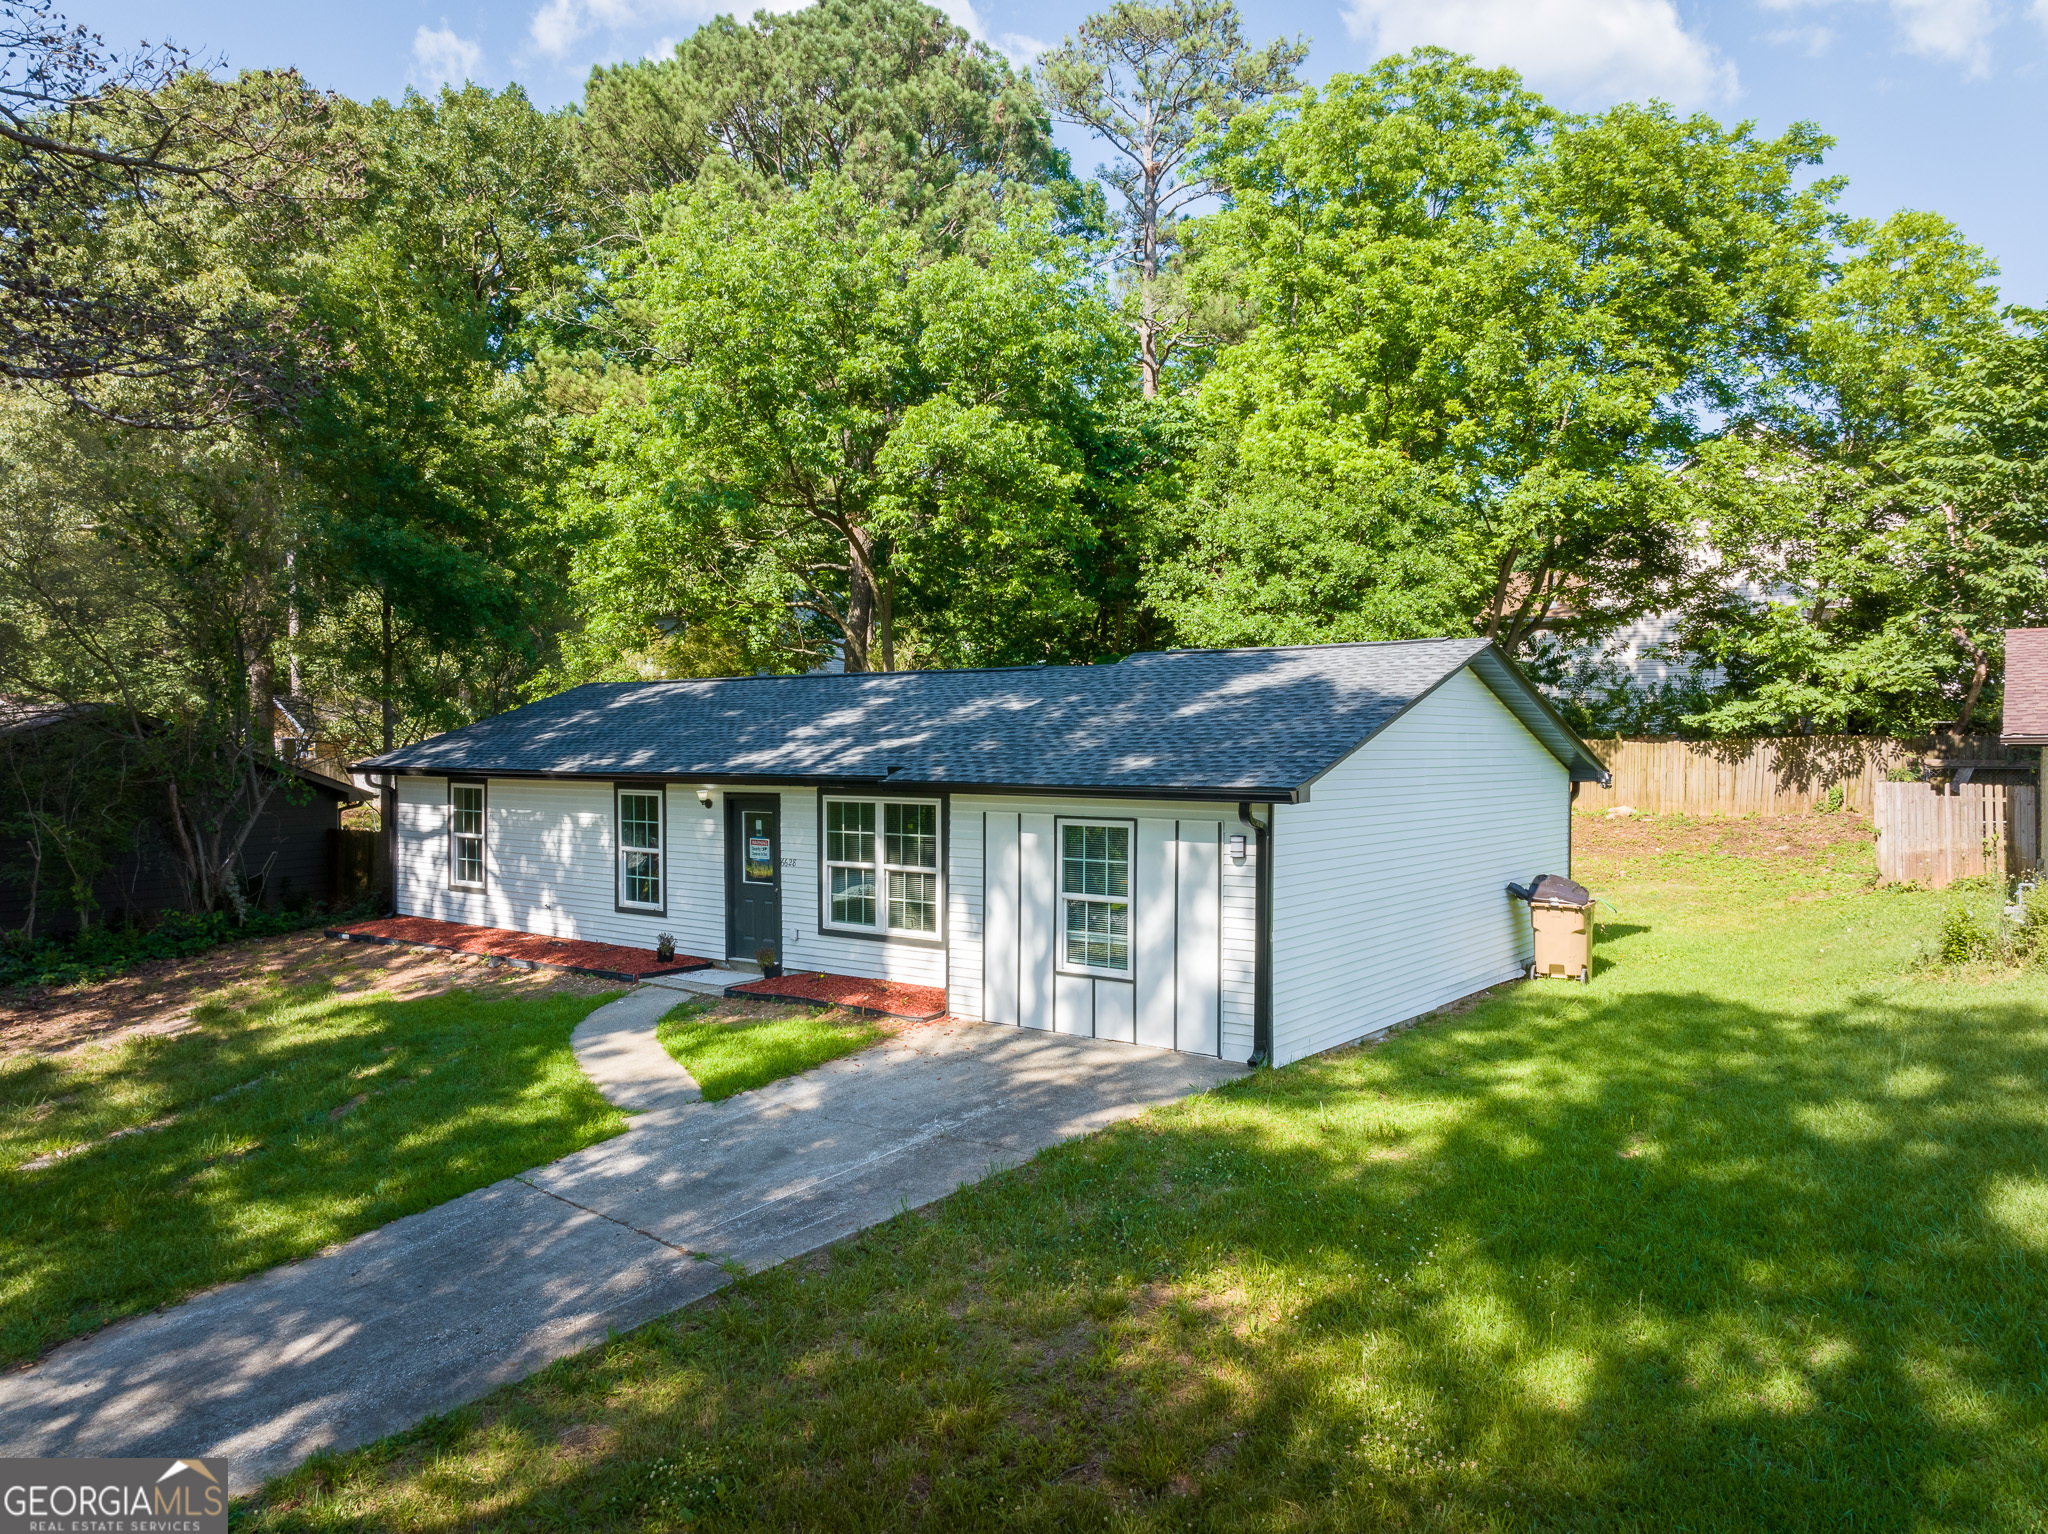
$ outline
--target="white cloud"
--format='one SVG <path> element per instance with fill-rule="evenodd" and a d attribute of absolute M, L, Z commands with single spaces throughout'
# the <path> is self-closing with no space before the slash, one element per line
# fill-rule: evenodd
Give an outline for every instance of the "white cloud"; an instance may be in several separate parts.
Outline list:
<path fill-rule="evenodd" d="M 1384 54 L 1432 43 L 1474 55 L 1484 66 L 1513 66 L 1534 83 L 1583 106 L 1652 95 L 1687 108 L 1733 98 L 1739 89 L 1735 67 L 1704 39 L 1687 31 L 1671 0 L 1349 0 L 1343 11 L 1348 31 Z"/>
<path fill-rule="evenodd" d="M 1994 0 L 1884 0 L 1887 9 L 1899 31 L 1902 51 L 1963 65 L 1974 75 L 1988 74 L 1991 58 L 1990 39 L 2004 19 Z M 1787 10 L 1829 4 L 1831 0 L 1763 0 L 1772 9 Z M 2034 15 L 2048 30 L 2048 0 L 2033 0 Z"/>
<path fill-rule="evenodd" d="M 444 85 L 460 86 L 480 75 L 483 53 L 481 44 L 459 37 L 444 21 L 438 29 L 419 26 L 414 41 L 412 78 L 415 84 L 431 89 Z"/>
<path fill-rule="evenodd" d="M 1998 21 L 1988 0 L 1891 0 L 1891 10 L 1911 52 L 1966 65 L 1972 74 L 1988 73 L 1990 35 Z"/>
<path fill-rule="evenodd" d="M 1766 40 L 1777 45 L 1797 48 L 1808 57 L 1819 57 L 1827 51 L 1834 39 L 1834 33 L 1827 27 L 1813 26 L 1778 30 L 1766 34 Z"/>
<path fill-rule="evenodd" d="M 2040 25 L 2044 32 L 2048 32 L 2048 0 L 2035 0 L 2031 10 L 2035 20 Z"/>
<path fill-rule="evenodd" d="M 994 39 L 993 44 L 1015 67 L 1026 68 L 1034 66 L 1038 58 L 1048 51 L 1050 45 L 1039 39 L 1021 33 L 1005 32 Z M 2038 0 L 2043 7 L 2048 7 L 2048 0 Z"/>
<path fill-rule="evenodd" d="M 783 13 L 803 8 L 811 0 L 755 0 L 742 6 L 716 0 L 548 0 L 532 14 L 528 34 L 536 49 L 555 60 L 563 60 L 580 41 L 594 32 L 617 34 L 640 26 L 682 22 L 694 28 L 721 11 L 745 16 L 760 8 Z"/>

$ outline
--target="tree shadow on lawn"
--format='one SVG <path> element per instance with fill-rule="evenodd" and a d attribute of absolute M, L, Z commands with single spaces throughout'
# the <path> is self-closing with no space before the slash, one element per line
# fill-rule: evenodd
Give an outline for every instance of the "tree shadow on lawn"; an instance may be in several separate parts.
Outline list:
<path fill-rule="evenodd" d="M 337 995 L 320 985 L 278 992 L 247 1007 L 202 1007 L 188 1033 L 135 1037 L 85 1058 L 17 1057 L 0 1074 L 0 1360 L 19 1360 L 124 1316 L 285 1262 L 611 1136 L 625 1123 L 575 1067 L 568 1034 L 604 996 L 472 997 L 459 992 L 408 1001 Z M 39 1168 L 23 1165 L 53 1148 L 83 1147 Z"/>
<path fill-rule="evenodd" d="M 1115 1527 L 2034 1528 L 2045 1493 L 2042 1315 L 2048 1314 L 2048 1025 L 2034 1004 L 1868 996 L 1797 1016 L 1682 992 L 1603 997 L 1532 989 L 1382 1045 L 1267 1073 L 1052 1152 L 807 1263 L 793 1263 L 380 1447 L 310 1467 L 276 1489 L 258 1527 L 515 1525 L 622 1526 L 688 1514 L 690 1528 Z M 594 1452 L 559 1447 L 598 1421 Z"/>

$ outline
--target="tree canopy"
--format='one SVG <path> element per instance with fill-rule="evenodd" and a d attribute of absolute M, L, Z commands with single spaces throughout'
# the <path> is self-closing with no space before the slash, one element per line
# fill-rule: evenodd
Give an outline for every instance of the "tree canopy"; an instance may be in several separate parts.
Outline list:
<path fill-rule="evenodd" d="M 119 52 L 32 0 L 0 9 L 0 659 L 0 710 L 57 711 L 66 758 L 0 759 L 0 821 L 28 852 L 5 868 L 59 903 L 88 899 L 92 868 L 146 820 L 174 845 L 196 905 L 235 907 L 256 896 L 236 840 L 294 760 L 345 762 L 590 678 L 1105 661 L 1145 648 L 1484 634 L 1526 663 L 1579 725 L 1710 734 L 1988 725 L 2000 709 L 2003 630 L 2048 621 L 2048 317 L 2001 304 L 1988 258 L 1936 212 L 1848 219 L 1813 124 L 1771 135 L 1652 103 L 1568 113 L 1507 72 L 1428 47 L 1299 88 L 1300 41 L 1254 41 L 1230 0 L 1118 0 L 1025 71 L 915 0 L 846 0 L 704 24 L 664 56 L 595 70 L 577 107 L 543 113 L 516 87 L 353 103 L 287 70 L 225 75 L 168 46 Z M 1644 689 L 1620 669 L 1620 636 L 1654 631 L 1679 680 Z M 1056 118 L 1102 141 L 1109 164 L 1082 182 L 1052 138 Z"/>

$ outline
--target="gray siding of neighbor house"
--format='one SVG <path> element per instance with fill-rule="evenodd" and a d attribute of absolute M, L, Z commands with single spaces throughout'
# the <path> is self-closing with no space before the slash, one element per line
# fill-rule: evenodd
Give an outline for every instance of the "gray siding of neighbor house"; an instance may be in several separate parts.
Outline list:
<path fill-rule="evenodd" d="M 323 900 L 328 896 L 330 832 L 339 828 L 340 803 L 334 796 L 311 788 L 275 791 L 244 845 L 241 864 L 246 876 L 265 880 L 262 898 L 267 904 L 291 892 Z M 137 848 L 118 857 L 94 884 L 95 924 L 149 919 L 166 910 L 183 908 L 187 897 L 177 858 L 162 827 L 145 822 Z M 37 933 L 57 936 L 77 929 L 77 916 L 69 907 L 62 870 L 46 867 L 38 906 Z M 27 915 L 27 891 L 12 877 L 0 881 L 0 928 L 17 929 Z M 0 867 L 20 868 L 22 857 L 18 844 L 0 848 Z M 304 802 L 292 802 L 301 793 L 311 796 Z"/>

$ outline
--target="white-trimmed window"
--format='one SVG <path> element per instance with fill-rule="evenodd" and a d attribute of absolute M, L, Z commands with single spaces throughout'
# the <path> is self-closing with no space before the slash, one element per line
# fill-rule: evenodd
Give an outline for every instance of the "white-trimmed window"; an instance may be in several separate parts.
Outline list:
<path fill-rule="evenodd" d="M 450 782 L 449 788 L 449 880 L 452 889 L 484 889 L 485 883 L 486 784 L 474 782 Z"/>
<path fill-rule="evenodd" d="M 616 813 L 618 857 L 618 903 L 621 908 L 659 912 L 663 910 L 663 792 L 658 788 L 620 788 L 616 789 Z"/>
<path fill-rule="evenodd" d="M 918 937 L 938 936 L 941 894 L 939 804 L 931 802 L 901 802 L 828 798 L 824 804 L 826 926 Z"/>
<path fill-rule="evenodd" d="M 1063 913 L 1062 960 L 1066 968 L 1127 978 L 1131 970 L 1130 937 L 1130 872 L 1131 828 L 1127 823 L 1060 822 L 1060 884 Z"/>

